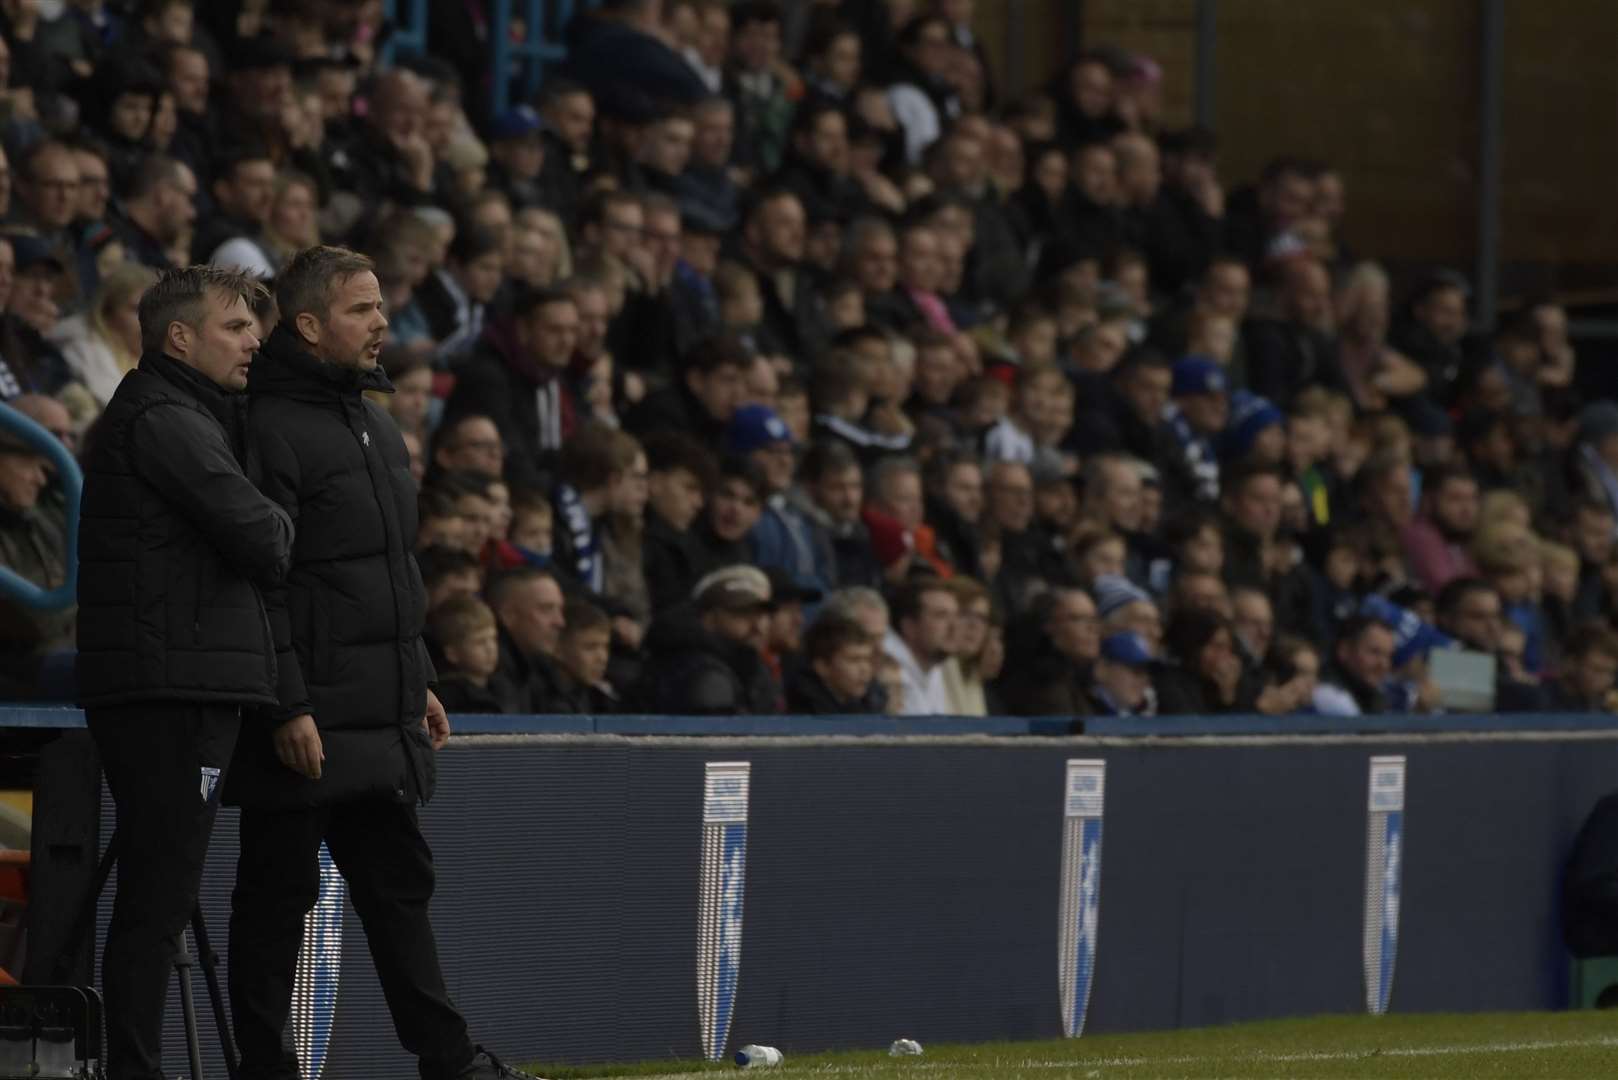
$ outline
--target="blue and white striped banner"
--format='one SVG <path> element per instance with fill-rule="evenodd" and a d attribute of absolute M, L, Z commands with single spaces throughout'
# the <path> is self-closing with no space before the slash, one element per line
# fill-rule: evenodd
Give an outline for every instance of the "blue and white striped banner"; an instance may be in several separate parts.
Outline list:
<path fill-rule="evenodd" d="M 305 918 L 303 939 L 296 964 L 292 999 L 291 1022 L 294 1049 L 301 1064 L 304 1080 L 320 1080 L 332 1034 L 338 992 L 341 957 L 345 882 L 323 842 L 319 849 L 319 890 L 317 902 Z"/>
<path fill-rule="evenodd" d="M 1067 762 L 1065 790 L 1059 937 L 1059 972 L 1061 1003 L 1065 1035 L 1070 1038 L 1082 1035 L 1093 981 L 1098 927 L 1105 761 L 1072 759 Z"/>
<path fill-rule="evenodd" d="M 1391 995 L 1397 950 L 1402 874 L 1402 840 L 1405 793 L 1406 758 L 1401 755 L 1370 758 L 1363 956 L 1368 1012 L 1376 1016 L 1386 1012 Z"/>
<path fill-rule="evenodd" d="M 741 954 L 747 844 L 750 762 L 711 762 L 706 764 L 699 898 L 697 989 L 703 1051 L 708 1059 L 718 1061 L 724 1055 L 736 1001 Z"/>

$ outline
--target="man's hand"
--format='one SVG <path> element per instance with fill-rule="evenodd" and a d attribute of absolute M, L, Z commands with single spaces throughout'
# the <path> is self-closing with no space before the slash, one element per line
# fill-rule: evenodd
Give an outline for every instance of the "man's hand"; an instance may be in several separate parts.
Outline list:
<path fill-rule="evenodd" d="M 447 742 L 450 736 L 450 725 L 445 710 L 434 692 L 428 688 L 426 711 L 422 721 L 423 727 L 435 751 L 441 749 Z"/>
<path fill-rule="evenodd" d="M 320 779 L 324 757 L 321 739 L 312 714 L 304 714 L 282 724 L 273 734 L 273 741 L 277 755 L 282 764 L 308 778 L 314 780 Z"/>

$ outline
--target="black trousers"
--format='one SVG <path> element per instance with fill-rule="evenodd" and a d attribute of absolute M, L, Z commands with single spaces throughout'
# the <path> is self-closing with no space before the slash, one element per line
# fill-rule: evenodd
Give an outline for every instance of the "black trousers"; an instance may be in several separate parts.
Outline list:
<path fill-rule="evenodd" d="M 102 976 L 106 1012 L 108 1080 L 161 1080 L 161 1031 L 171 972 L 183 932 L 195 910 L 206 850 L 217 810 L 219 787 L 241 725 L 239 708 L 175 703 L 89 709 L 87 718 L 116 807 L 118 846 L 118 885 L 104 953 Z"/>
<path fill-rule="evenodd" d="M 299 1063 L 284 1039 L 305 918 L 319 894 L 319 846 L 323 839 L 348 886 L 349 897 L 358 915 L 402 1046 L 418 1057 L 422 1080 L 444 1080 L 455 1076 L 474 1056 L 465 1021 L 448 996 L 428 915 L 435 879 L 431 852 L 420 831 L 414 807 L 377 800 L 344 803 L 307 810 L 278 811 L 244 808 L 240 818 L 241 850 L 230 923 L 228 982 L 237 1043 L 243 1059 L 240 1080 L 300 1080 Z"/>

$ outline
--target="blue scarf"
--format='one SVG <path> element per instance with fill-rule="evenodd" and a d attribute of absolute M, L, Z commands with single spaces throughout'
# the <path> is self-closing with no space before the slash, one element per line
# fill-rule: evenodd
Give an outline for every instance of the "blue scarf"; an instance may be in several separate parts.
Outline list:
<path fill-rule="evenodd" d="M 593 522 L 577 491 L 567 484 L 558 486 L 556 499 L 563 523 L 571 539 L 574 553 L 572 570 L 580 582 L 595 594 L 601 594 L 604 587 L 604 561 L 598 544 Z"/>

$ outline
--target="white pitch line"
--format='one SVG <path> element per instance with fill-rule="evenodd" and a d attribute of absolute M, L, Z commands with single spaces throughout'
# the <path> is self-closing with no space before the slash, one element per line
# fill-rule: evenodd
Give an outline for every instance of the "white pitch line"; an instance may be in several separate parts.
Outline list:
<path fill-rule="evenodd" d="M 1389 1057 L 1414 1058 L 1603 1047 L 1618 1048 L 1618 1036 L 1587 1039 L 1547 1040 L 1424 1047 L 1404 1047 L 1347 1051 L 1306 1051 L 1283 1053 L 1261 1051 L 1222 1055 L 1191 1055 L 1140 1057 L 1085 1058 L 1070 1061 L 1002 1060 L 963 1062 L 913 1061 L 904 1066 L 905 1070 L 916 1072 L 947 1070 L 957 1073 L 1010 1068 L 1036 1070 L 1145 1067 L 1167 1065 L 1188 1065 L 1251 1062 L 1280 1064 L 1320 1061 L 1350 1061 Z M 857 1076 L 868 1072 L 873 1065 L 823 1065 L 794 1070 L 788 1062 L 787 1074 L 822 1076 Z M 716 1075 L 711 1071 L 652 1075 L 640 1080 L 699 1080 Z"/>

